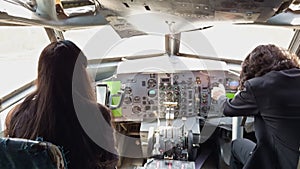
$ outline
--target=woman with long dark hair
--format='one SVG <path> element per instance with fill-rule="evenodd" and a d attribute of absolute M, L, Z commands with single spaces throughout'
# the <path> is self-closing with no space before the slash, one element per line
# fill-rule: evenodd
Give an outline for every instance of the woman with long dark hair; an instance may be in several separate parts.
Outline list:
<path fill-rule="evenodd" d="M 254 169 L 258 168 L 265 169 L 296 169 L 299 157 L 300 137 L 299 131 L 300 125 L 300 64 L 298 56 L 282 48 L 272 45 L 259 45 L 246 57 L 242 64 L 242 68 L 240 76 L 240 91 L 235 95 L 233 99 L 227 99 L 225 96 L 225 90 L 220 87 L 214 87 L 212 91 L 212 98 L 218 101 L 218 103 L 225 116 L 254 116 L 254 124 L 255 134 L 257 142 L 246 139 L 237 139 L 232 142 L 231 150 L 232 150 L 230 163 L 230 167 L 234 169 Z"/>
<path fill-rule="evenodd" d="M 109 109 L 104 106 L 97 103 L 90 79 L 86 71 L 87 59 L 78 47 L 71 41 L 64 40 L 64 41 L 53 42 L 44 48 L 40 56 L 38 66 L 38 76 L 36 82 L 36 90 L 31 94 L 20 104 L 10 111 L 6 119 L 6 126 L 5 135 L 11 137 L 34 139 L 41 137 L 45 141 L 50 142 L 63 148 L 69 169 L 86 169 L 115 168 L 118 158 L 114 144 L 113 129 L 111 123 L 111 113 Z"/>

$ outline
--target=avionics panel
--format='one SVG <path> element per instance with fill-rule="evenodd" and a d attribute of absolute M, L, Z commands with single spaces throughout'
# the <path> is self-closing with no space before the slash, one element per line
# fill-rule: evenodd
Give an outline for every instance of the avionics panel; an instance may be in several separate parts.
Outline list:
<path fill-rule="evenodd" d="M 206 75 L 198 73 L 197 82 L 194 74 L 190 72 L 184 73 L 176 73 L 142 74 L 136 74 L 133 79 L 126 79 L 129 77 L 126 74 L 118 75 L 118 79 L 125 85 L 124 88 L 125 92 L 123 105 L 122 108 L 123 117 L 128 118 L 143 118 L 143 119 L 160 117 L 158 118 L 165 118 L 167 112 L 173 113 L 175 117 L 191 116 L 199 114 L 199 104 L 196 100 L 200 100 L 199 92 L 201 92 L 202 87 L 207 89 L 208 87 L 209 81 Z M 201 95 L 203 98 L 203 107 L 206 107 L 209 101 L 207 99 L 208 95 L 203 89 L 203 94 Z M 201 79 L 203 79 L 201 83 Z"/>
<path fill-rule="evenodd" d="M 224 71 L 182 71 L 184 72 L 172 73 L 129 73 L 119 74 L 110 79 L 110 82 L 117 81 L 121 83 L 119 90 L 123 90 L 124 92 L 122 105 L 120 110 L 121 112 L 121 116 L 118 120 L 133 121 L 138 121 L 161 118 L 166 118 L 166 115 L 173 114 L 174 118 L 194 116 L 199 115 L 206 118 L 208 116 L 217 114 L 215 106 L 217 106 L 212 101 L 210 92 L 212 87 L 220 83 L 225 84 L 229 80 L 226 80 Z M 113 86 L 109 86 L 110 89 L 115 90 Z"/>
<path fill-rule="evenodd" d="M 161 55 L 163 56 L 129 60 L 125 60 L 118 64 L 116 72 L 109 80 L 99 81 L 100 84 L 107 84 L 108 88 L 108 93 L 110 93 L 109 105 L 112 110 L 115 121 L 151 121 L 160 118 L 168 119 L 198 116 L 205 118 L 209 117 L 222 116 L 222 114 L 217 106 L 216 102 L 211 99 L 211 89 L 220 83 L 224 85 L 231 98 L 236 91 L 238 86 L 239 73 L 228 70 L 226 62 L 176 56 Z"/>

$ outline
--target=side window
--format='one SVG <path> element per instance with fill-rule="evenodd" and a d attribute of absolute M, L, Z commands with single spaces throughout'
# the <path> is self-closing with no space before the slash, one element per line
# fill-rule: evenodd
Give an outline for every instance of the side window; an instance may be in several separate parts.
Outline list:
<path fill-rule="evenodd" d="M 0 44 L 0 75 L 1 79 L 0 88 L 0 98 L 1 98 L 27 83 L 28 83 L 35 79 L 37 71 L 37 63 L 39 55 L 42 49 L 50 42 L 45 31 L 42 27 L 22 27 L 24 26 L 17 27 L 13 27 L 0 27 L 0 35 L 1 39 Z"/>
<path fill-rule="evenodd" d="M 0 86 L 0 98 L 3 102 L 0 106 L 0 136 L 3 129 L 6 115 L 10 108 L 5 107 L 10 104 L 4 103 L 6 101 L 10 94 L 22 87 L 36 79 L 37 73 L 37 65 L 39 56 L 42 49 L 50 42 L 46 33 L 43 27 L 21 26 L 0 26 L 0 38 L 1 36 L 0 45 L 0 75 L 1 79 Z"/>

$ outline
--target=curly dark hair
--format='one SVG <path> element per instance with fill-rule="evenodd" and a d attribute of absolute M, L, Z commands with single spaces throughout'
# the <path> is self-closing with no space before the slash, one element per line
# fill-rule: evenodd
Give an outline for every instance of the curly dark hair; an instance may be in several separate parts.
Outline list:
<path fill-rule="evenodd" d="M 289 69 L 294 68 L 300 68 L 300 63 L 299 59 L 297 55 L 286 50 L 280 47 L 270 44 L 268 45 L 260 45 L 255 48 L 245 59 L 242 64 L 242 68 L 240 76 L 240 84 L 239 89 L 243 89 L 245 81 L 246 81 L 252 78 L 262 76 L 267 73 L 271 71 L 276 71 Z"/>

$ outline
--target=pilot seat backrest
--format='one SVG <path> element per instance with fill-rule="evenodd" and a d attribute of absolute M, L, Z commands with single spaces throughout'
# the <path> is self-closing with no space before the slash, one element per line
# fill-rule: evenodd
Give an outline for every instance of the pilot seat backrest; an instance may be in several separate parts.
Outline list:
<path fill-rule="evenodd" d="M 300 169 L 300 146 L 299 149 L 299 156 L 297 169 Z"/>
<path fill-rule="evenodd" d="M 68 169 L 65 162 L 64 157 L 61 151 L 57 146 L 52 144 L 48 142 L 40 141 L 35 141 L 26 139 L 14 138 L 6 138 L 2 137 L 0 140 L 0 169 Z"/>

